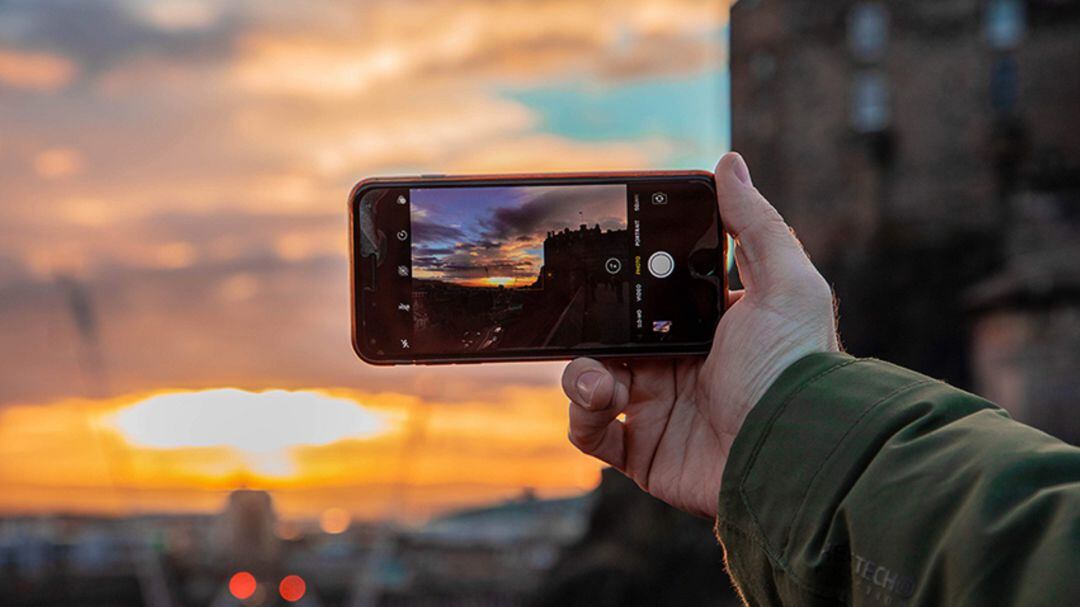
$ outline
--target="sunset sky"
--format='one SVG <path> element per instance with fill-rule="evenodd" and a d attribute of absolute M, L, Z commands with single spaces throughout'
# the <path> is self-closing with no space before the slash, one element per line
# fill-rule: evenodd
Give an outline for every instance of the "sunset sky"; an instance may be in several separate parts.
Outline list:
<path fill-rule="evenodd" d="M 562 1 L 439 0 L 348 2 L 144 0 L 14 0 L 0 4 L 0 512 L 137 512 L 220 509 L 227 491 L 240 486 L 268 488 L 285 515 L 309 517 L 334 507 L 365 517 L 394 515 L 414 521 L 446 508 L 506 498 L 532 486 L 542 495 L 566 495 L 594 487 L 600 467 L 566 444 L 565 400 L 558 388 L 559 364 L 374 369 L 357 361 L 349 345 L 345 201 L 351 185 L 361 177 L 384 174 L 709 167 L 727 146 L 725 8 L 721 1 L 672 0 Z"/>
<path fill-rule="evenodd" d="M 573 187 L 498 187 L 413 189 L 410 196 L 413 262 L 413 275 L 418 278 L 428 278 L 472 285 L 528 286 L 538 278 L 543 261 L 543 243 L 548 232 L 570 228 L 576 230 L 583 221 L 606 230 L 626 228 L 626 187 L 621 185 L 589 185 Z"/>

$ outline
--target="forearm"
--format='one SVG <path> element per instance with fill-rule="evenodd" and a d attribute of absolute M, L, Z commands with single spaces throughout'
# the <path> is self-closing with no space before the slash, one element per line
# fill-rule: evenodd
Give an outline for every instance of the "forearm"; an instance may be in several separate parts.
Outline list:
<path fill-rule="evenodd" d="M 929 378 L 877 361 L 860 361 L 844 355 L 812 355 L 790 367 L 751 412 L 732 449 L 722 483 L 717 530 L 727 554 L 729 570 L 750 604 L 1009 604 L 1066 603 L 1079 592 L 1076 579 L 1064 574 L 1080 550 L 1080 451 L 1012 420 L 993 404 Z"/>

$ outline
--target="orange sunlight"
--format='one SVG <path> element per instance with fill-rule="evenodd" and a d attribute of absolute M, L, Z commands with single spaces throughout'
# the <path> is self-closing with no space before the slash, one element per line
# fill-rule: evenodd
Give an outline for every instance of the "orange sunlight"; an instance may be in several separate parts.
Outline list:
<path fill-rule="evenodd" d="M 364 439 L 383 433 L 390 426 L 384 416 L 366 409 L 356 402 L 319 393 L 278 390 L 255 393 L 232 388 L 156 395 L 120 410 L 109 420 L 132 445 L 162 449 L 227 447 L 242 457 L 250 470 L 270 476 L 285 476 L 295 472 L 287 457 L 291 449 L 301 446 L 320 446 L 347 439 Z"/>
<path fill-rule="evenodd" d="M 461 402 L 440 402 L 397 393 L 364 393 L 351 390 L 277 390 L 253 392 L 229 388 L 151 393 L 101 400 L 71 399 L 40 405 L 13 405 L 0 411 L 0 511 L 9 513 L 49 511 L 119 514 L 220 510 L 229 491 L 238 487 L 262 488 L 273 493 L 278 510 L 286 517 L 318 518 L 330 503 L 355 519 L 390 517 L 416 521 L 448 509 L 510 498 L 528 486 L 544 496 L 575 495 L 596 485 L 600 464 L 576 452 L 565 439 L 565 400 L 558 389 L 516 386 L 495 391 L 480 399 Z"/>
<path fill-rule="evenodd" d="M 458 281 L 463 285 L 473 287 L 523 287 L 528 286 L 532 283 L 532 279 L 523 279 L 515 277 L 486 277 L 484 278 L 469 279 Z"/>

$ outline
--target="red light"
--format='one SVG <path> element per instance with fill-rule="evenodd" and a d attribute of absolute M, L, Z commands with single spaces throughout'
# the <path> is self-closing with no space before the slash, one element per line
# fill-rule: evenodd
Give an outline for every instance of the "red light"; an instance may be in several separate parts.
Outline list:
<path fill-rule="evenodd" d="M 236 573 L 230 578 L 228 586 L 231 594 L 236 598 L 242 600 L 249 598 L 254 594 L 257 588 L 257 583 L 255 577 L 249 572 L 245 571 L 241 571 Z"/>
<path fill-rule="evenodd" d="M 299 575 L 289 575 L 281 580 L 279 587 L 279 591 L 283 599 L 290 602 L 295 602 L 300 600 L 304 595 L 306 591 L 306 583 Z"/>

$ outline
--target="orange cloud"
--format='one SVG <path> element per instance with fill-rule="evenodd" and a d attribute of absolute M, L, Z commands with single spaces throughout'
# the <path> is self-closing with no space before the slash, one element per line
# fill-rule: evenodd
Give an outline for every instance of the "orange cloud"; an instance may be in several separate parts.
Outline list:
<path fill-rule="evenodd" d="M 505 79 L 526 82 L 554 74 L 564 75 L 590 72 L 624 76 L 693 69 L 716 57 L 717 41 L 708 35 L 726 22 L 726 9 L 712 0 L 684 0 L 661 3 L 637 0 L 610 3 L 551 0 L 524 4 L 437 0 L 428 2 L 366 6 L 338 16 L 338 25 L 313 31 L 292 31 L 285 35 L 274 29 L 251 32 L 240 42 L 241 58 L 236 67 L 237 82 L 244 88 L 261 93 L 338 98 L 386 94 L 390 89 L 402 95 L 414 94 L 413 85 L 442 80 Z"/>
<path fill-rule="evenodd" d="M 59 272 L 93 273 L 111 265 L 172 269 L 273 253 L 287 261 L 345 254 L 341 223 L 306 229 L 303 222 L 260 236 L 249 228 L 222 235 L 212 227 L 221 213 L 307 217 L 340 212 L 343 195 L 360 176 L 393 172 L 462 172 L 619 169 L 655 166 L 670 155 L 671 145 L 661 139 L 626 141 L 576 140 L 545 134 L 538 115 L 524 104 L 499 94 L 500 87 L 570 76 L 604 80 L 690 69 L 712 62 L 721 39 L 712 34 L 724 21 L 724 11 L 712 1 L 593 3 L 553 0 L 524 4 L 432 0 L 415 3 L 344 5 L 312 11 L 299 21 L 289 10 L 254 10 L 258 16 L 237 29 L 235 52 L 194 59 L 146 51 L 109 64 L 92 85 L 77 91 L 131 110 L 103 117 L 92 99 L 76 98 L 56 116 L 57 129 L 79 129 L 79 150 L 62 147 L 31 155 L 39 180 L 0 166 L 3 251 L 39 277 Z M 6 150 L 34 150 L 44 123 L 27 130 L 16 112 L 10 120 L 0 119 Z M 38 70 L 74 77 L 74 67 L 59 56 L 0 50 L 0 64 L 30 65 L 34 56 L 53 68 Z M 181 30 L 193 32 L 217 19 L 214 12 L 194 11 L 181 2 L 161 13 Z M 213 239 L 170 232 L 165 218 L 200 215 Z M 143 222 L 154 222 L 162 229 L 146 230 Z"/>
<path fill-rule="evenodd" d="M 54 179 L 68 177 L 80 173 L 84 165 L 83 155 L 77 150 L 67 147 L 49 148 L 41 152 L 34 157 L 33 166 L 38 175 L 46 179 Z"/>
<path fill-rule="evenodd" d="M 75 65 L 69 60 L 61 56 L 45 53 L 26 52 L 8 49 L 0 49 L 0 84 L 20 89 L 45 92 L 57 90 L 69 84 L 77 73 Z"/>

